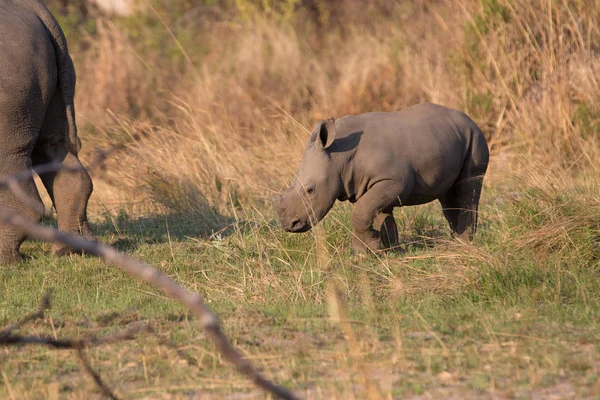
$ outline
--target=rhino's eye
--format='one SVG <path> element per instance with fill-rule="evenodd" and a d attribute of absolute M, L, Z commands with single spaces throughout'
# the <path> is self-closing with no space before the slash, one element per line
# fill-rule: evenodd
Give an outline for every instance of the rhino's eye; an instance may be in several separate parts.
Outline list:
<path fill-rule="evenodd" d="M 314 193 L 314 187 L 310 187 L 306 189 L 307 194 L 309 194 L 309 195 Z"/>

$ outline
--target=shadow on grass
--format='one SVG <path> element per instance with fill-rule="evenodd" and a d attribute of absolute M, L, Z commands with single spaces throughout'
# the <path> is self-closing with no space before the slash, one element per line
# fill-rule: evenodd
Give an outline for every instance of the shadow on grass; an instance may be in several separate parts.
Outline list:
<path fill-rule="evenodd" d="M 116 221 L 114 220 L 95 225 L 92 229 L 101 236 L 113 235 L 118 237 L 111 244 L 121 251 L 130 251 L 142 244 L 161 243 L 173 241 L 182 241 L 188 238 L 201 239 L 208 239 L 215 236 L 226 237 L 232 234 L 234 230 L 235 219 L 227 216 L 214 213 L 210 216 L 198 215 L 168 214 L 164 215 L 153 215 Z"/>
<path fill-rule="evenodd" d="M 410 252 L 415 252 L 428 250 L 452 241 L 456 239 L 445 220 L 440 219 L 438 220 L 433 220 L 426 224 L 418 224 L 414 226 L 404 226 L 400 227 L 399 235 L 398 239 L 399 245 L 391 249 L 387 250 L 393 254 L 397 254 L 401 255 Z M 490 225 L 490 221 L 479 221 L 476 234 L 479 235 L 486 235 Z"/>
<path fill-rule="evenodd" d="M 89 224 L 95 236 L 102 242 L 116 247 L 119 251 L 128 252 L 135 251 L 140 245 L 183 241 L 190 238 L 197 239 L 208 239 L 212 237 L 226 237 L 231 235 L 234 231 L 236 220 L 231 217 L 222 215 L 212 210 L 205 214 L 180 214 L 176 213 L 164 214 L 156 214 L 138 217 L 131 217 L 124 212 L 120 212 L 117 216 L 106 216 L 104 220 Z M 55 218 L 46 218 L 42 224 L 56 227 L 57 223 Z"/>
<path fill-rule="evenodd" d="M 447 241 L 452 238 L 449 230 L 446 226 L 441 225 L 431 226 L 426 229 L 422 229 L 399 232 L 398 240 L 399 245 L 385 251 L 393 254 L 402 255 L 408 252 L 422 251 L 433 248 L 442 243 Z"/>

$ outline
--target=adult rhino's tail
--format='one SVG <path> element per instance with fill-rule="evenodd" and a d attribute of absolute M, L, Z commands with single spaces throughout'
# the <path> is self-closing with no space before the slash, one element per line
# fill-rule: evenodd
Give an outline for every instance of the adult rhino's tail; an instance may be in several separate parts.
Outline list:
<path fill-rule="evenodd" d="M 58 76 L 58 83 L 62 98 L 66 111 L 66 117 L 68 125 L 68 132 L 66 138 L 67 151 L 77 154 L 81 147 L 81 143 L 78 137 L 75 116 L 74 99 L 76 79 L 75 71 L 73 63 L 68 51 L 67 42 L 63 31 L 54 17 L 46 7 L 40 2 L 36 0 L 22 0 L 26 7 L 33 11 L 41 21 L 47 30 L 50 38 L 53 44 L 57 60 Z"/>

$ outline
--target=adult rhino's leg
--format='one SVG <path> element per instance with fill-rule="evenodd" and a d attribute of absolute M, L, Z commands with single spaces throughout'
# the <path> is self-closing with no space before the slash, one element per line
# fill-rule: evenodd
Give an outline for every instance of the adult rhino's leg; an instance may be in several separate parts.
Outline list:
<path fill-rule="evenodd" d="M 386 210 L 390 210 L 395 206 L 400 204 L 400 200 L 404 198 L 403 194 L 407 192 L 407 188 L 399 183 L 394 181 L 380 181 L 371 187 L 356 203 L 352 215 L 353 239 L 352 245 L 355 253 L 362 253 L 368 250 L 376 251 L 382 248 L 381 235 L 377 230 L 373 229 L 373 225 L 377 216 Z M 397 229 L 395 222 L 393 223 L 397 241 Z M 381 221 L 377 221 L 383 223 L 387 216 Z"/>
<path fill-rule="evenodd" d="M 393 214 L 393 207 L 388 209 L 384 210 L 376 216 L 374 221 L 375 229 L 380 232 L 381 240 L 381 248 L 385 248 L 384 249 L 397 247 L 399 245 L 398 234 L 398 230 Z"/>
<path fill-rule="evenodd" d="M 0 134 L 2 138 L 0 162 L 0 180 L 19 172 L 31 170 L 30 150 L 32 146 L 31 142 L 35 139 L 36 135 L 28 133 L 24 130 L 20 132 L 14 130 L 15 124 L 11 123 L 4 123 L 0 121 Z M 0 223 L 0 263 L 16 261 L 21 258 L 19 251 L 20 245 L 27 238 L 24 234 L 10 226 Z M 15 213 L 28 217 L 37 222 L 41 217 L 40 212 L 19 200 L 9 188 L 0 188 L 0 207 L 7 208 Z M 33 179 L 27 179 L 19 183 L 23 193 L 29 197 L 30 202 L 37 203 L 40 209 L 43 205 L 38 193 Z M 7 130 L 11 128 L 10 135 L 6 135 Z"/>
<path fill-rule="evenodd" d="M 10 226 L 0 223 L 0 263 L 16 261 L 21 258 L 19 251 L 20 246 L 26 237 L 23 233 Z M 5 207 L 17 214 L 19 214 L 30 218 L 36 222 L 41 219 L 41 215 L 39 211 L 34 209 L 20 200 L 7 188 L 0 188 L 0 206 Z M 31 170 L 31 162 L 27 156 L 15 154 L 10 156 L 4 155 L 0 158 L 0 179 L 4 179 L 8 176 L 23 171 Z M 40 209 L 43 205 L 38 193 L 33 179 L 29 179 L 19 183 L 24 194 L 28 196 L 31 202 L 37 203 Z"/>
<path fill-rule="evenodd" d="M 482 188 L 482 180 L 483 176 L 467 178 L 456 184 L 456 201 L 459 206 L 459 210 L 455 232 L 462 238 L 472 240 L 477 229 L 478 213 L 478 205 Z"/>
<path fill-rule="evenodd" d="M 452 202 L 456 205 L 458 211 L 454 230 L 456 234 L 465 239 L 472 240 L 477 229 L 478 211 L 478 206 L 482 188 L 483 178 L 486 172 L 489 160 L 489 151 L 483 135 L 477 127 L 473 135 L 470 152 L 465 160 L 460 174 L 454 185 L 453 190 Z"/>
<path fill-rule="evenodd" d="M 439 199 L 442 205 L 443 212 L 450 225 L 454 235 L 466 240 L 472 240 L 477 227 L 478 213 L 478 206 L 480 195 L 482 188 L 482 176 L 476 177 L 462 178 L 456 182 L 449 192 Z"/>
<path fill-rule="evenodd" d="M 53 162 L 60 163 L 63 168 L 56 172 L 41 174 L 40 177 L 53 202 L 57 214 L 59 230 L 79 234 L 88 239 L 93 239 L 87 219 L 87 204 L 93 189 L 91 178 L 76 155 L 67 150 L 66 141 L 67 124 L 62 101 L 57 91 L 53 97 L 46 116 L 39 139 L 35 146 L 32 157 L 34 165 L 39 165 Z M 69 249 L 63 245 L 56 243 L 53 247 L 52 252 L 57 255 L 69 253 Z"/>

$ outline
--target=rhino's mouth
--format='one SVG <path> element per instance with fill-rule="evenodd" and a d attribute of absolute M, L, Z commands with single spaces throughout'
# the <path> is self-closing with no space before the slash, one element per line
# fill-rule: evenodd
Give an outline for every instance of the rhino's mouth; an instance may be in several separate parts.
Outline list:
<path fill-rule="evenodd" d="M 307 222 L 299 219 L 295 219 L 293 220 L 292 220 L 287 224 L 283 227 L 285 231 L 293 233 L 301 233 L 306 232 L 311 229 L 312 225 Z"/>

